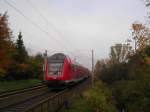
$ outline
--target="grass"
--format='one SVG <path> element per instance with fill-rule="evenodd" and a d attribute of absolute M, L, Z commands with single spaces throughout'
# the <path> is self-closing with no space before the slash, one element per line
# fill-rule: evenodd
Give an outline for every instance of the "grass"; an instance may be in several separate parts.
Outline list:
<path fill-rule="evenodd" d="M 108 89 L 105 85 L 105 84 L 100 81 L 95 81 L 95 82 L 92 87 L 92 88 L 85 92 L 84 95 L 86 99 L 89 104 L 93 109 L 94 112 L 116 112 L 116 108 L 114 104 L 111 91 L 109 90 Z"/>
<path fill-rule="evenodd" d="M 0 81 L 0 93 L 8 91 L 20 89 L 30 87 L 37 85 L 41 83 L 41 80 L 35 79 L 31 79 L 27 80 L 23 80 L 11 81 Z"/>
<path fill-rule="evenodd" d="M 115 105 L 114 106 L 113 101 L 111 91 L 109 91 L 101 81 L 97 81 L 92 87 L 84 91 L 80 97 L 75 100 L 73 104 L 68 108 L 70 109 L 67 109 L 63 112 L 115 112 L 117 111 Z"/>

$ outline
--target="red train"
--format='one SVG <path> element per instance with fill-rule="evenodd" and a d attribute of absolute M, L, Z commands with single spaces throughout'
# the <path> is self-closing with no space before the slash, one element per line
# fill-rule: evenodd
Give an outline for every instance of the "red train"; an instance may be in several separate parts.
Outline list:
<path fill-rule="evenodd" d="M 57 53 L 49 57 L 46 57 L 45 60 L 45 71 L 44 78 L 46 82 L 49 86 L 59 86 L 70 85 L 78 82 L 89 77 L 89 70 L 86 68 L 74 62 L 67 56 L 62 53 Z"/>

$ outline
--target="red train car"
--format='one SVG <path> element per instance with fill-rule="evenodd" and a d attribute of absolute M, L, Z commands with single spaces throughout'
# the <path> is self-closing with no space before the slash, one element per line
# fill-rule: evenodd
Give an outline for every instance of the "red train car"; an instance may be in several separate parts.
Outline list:
<path fill-rule="evenodd" d="M 46 82 L 49 86 L 68 85 L 79 82 L 80 81 L 89 77 L 89 70 L 86 68 L 72 61 L 69 57 L 62 53 L 57 53 L 49 57 L 46 57 L 45 60 L 45 65 L 44 63 L 45 67 L 44 66 L 45 70 L 44 78 Z"/>

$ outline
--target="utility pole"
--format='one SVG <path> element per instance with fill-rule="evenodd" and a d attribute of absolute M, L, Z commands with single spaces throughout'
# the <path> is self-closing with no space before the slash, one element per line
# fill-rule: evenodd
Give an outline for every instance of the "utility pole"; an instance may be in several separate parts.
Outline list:
<path fill-rule="evenodd" d="M 94 82 L 94 50 L 92 50 L 92 86 Z"/>

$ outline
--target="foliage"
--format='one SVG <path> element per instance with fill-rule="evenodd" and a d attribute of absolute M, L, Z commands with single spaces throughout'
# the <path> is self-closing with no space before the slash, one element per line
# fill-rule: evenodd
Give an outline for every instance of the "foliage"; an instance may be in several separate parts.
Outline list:
<path fill-rule="evenodd" d="M 116 109 L 114 105 L 113 104 L 113 99 L 111 93 L 105 86 L 102 82 L 98 81 L 93 85 L 93 87 L 92 88 L 87 91 L 86 91 L 84 95 L 85 95 L 87 101 L 92 108 L 93 112 L 116 112 Z"/>
<path fill-rule="evenodd" d="M 101 67 L 101 62 L 99 61 L 98 60 L 95 66 L 94 73 L 94 77 L 95 81 L 100 75 Z"/>
<path fill-rule="evenodd" d="M 138 51 L 143 51 L 141 50 L 145 49 L 146 46 L 150 45 L 150 29 L 141 23 L 137 22 L 133 24 L 132 25 L 133 33 L 132 31 L 133 38 L 135 42 L 135 50 Z"/>
<path fill-rule="evenodd" d="M 43 67 L 42 69 L 43 65 L 43 62 L 42 64 L 43 58 L 38 56 L 40 55 L 39 54 L 34 57 L 30 57 L 30 59 L 28 61 L 29 68 L 28 69 L 28 74 L 32 74 L 32 76 L 30 77 L 35 78 L 41 78 L 39 79 L 43 78 L 42 72 L 43 74 Z"/>
<path fill-rule="evenodd" d="M 0 14 L 0 79 L 4 77 L 6 72 L 6 69 L 7 71 L 9 65 L 12 64 L 13 60 L 12 59 L 12 55 L 14 51 L 14 45 L 11 40 L 12 36 L 11 31 L 8 25 L 8 22 L 7 17 L 8 19 L 7 13 L 2 14 L 4 15 Z"/>
<path fill-rule="evenodd" d="M 145 50 L 144 51 L 145 54 L 149 57 L 150 57 L 150 46 L 146 46 Z"/>
<path fill-rule="evenodd" d="M 42 76 L 42 72 L 43 74 L 42 69 L 42 61 L 34 57 L 30 57 L 27 61 L 26 63 L 20 63 L 22 64 L 18 63 L 14 63 L 13 65 L 10 65 L 9 70 L 8 68 L 7 74 L 5 78 L 6 79 L 8 80 L 13 79 L 18 80 L 23 79 L 40 78 L 41 80 Z"/>
<path fill-rule="evenodd" d="M 113 103 L 113 99 L 112 97 L 111 90 L 110 92 L 102 82 L 98 80 L 99 81 L 96 81 L 92 87 L 88 89 L 83 92 L 82 96 L 79 97 L 77 101 L 75 101 L 75 102 L 70 108 L 65 110 L 65 112 L 116 112 L 116 109 Z"/>
<path fill-rule="evenodd" d="M 127 80 L 129 76 L 128 75 L 128 71 L 127 64 L 125 63 L 118 63 L 120 64 L 115 64 L 106 68 L 106 67 L 103 68 L 100 73 L 101 74 L 100 77 L 101 80 L 109 84 L 110 84 L 117 81 L 122 80 Z"/>
<path fill-rule="evenodd" d="M 124 111 L 131 112 L 149 112 L 150 110 L 150 61 L 150 30 L 144 25 L 140 23 L 134 23 L 132 26 L 133 30 L 132 35 L 133 33 L 133 37 L 135 44 L 135 51 L 134 53 L 129 55 L 128 57 L 128 61 L 126 62 L 117 61 L 117 63 L 114 63 L 114 57 L 113 59 L 111 55 L 110 62 L 112 63 L 104 63 L 103 67 L 99 73 L 100 75 L 101 73 L 100 78 L 103 82 L 107 83 L 107 87 L 111 89 L 114 97 L 116 101 L 116 105 L 119 111 L 126 110 Z M 118 48 L 118 52 L 120 51 Z M 111 54 L 113 54 L 112 52 L 111 50 Z"/>
<path fill-rule="evenodd" d="M 88 92 L 87 97 L 87 98 L 91 99 L 89 100 L 89 104 L 96 109 L 92 111 L 103 111 L 105 108 L 106 101 L 107 97 L 105 96 L 104 92 L 99 90 L 106 90 L 107 87 L 111 90 L 115 99 L 115 103 L 117 107 L 118 111 L 133 112 L 150 112 L 150 29 L 145 25 L 141 23 L 137 22 L 133 24 L 132 25 L 132 33 L 133 39 L 135 43 L 135 52 L 132 52 L 124 58 L 126 53 L 123 53 L 122 50 L 123 49 L 122 44 L 115 44 L 117 45 L 111 47 L 110 58 L 110 60 L 106 63 L 101 63 L 97 62 L 95 69 L 95 74 L 99 76 L 99 77 L 103 82 L 107 84 L 106 88 L 98 87 L 98 88 L 95 87 L 91 89 L 95 88 L 95 92 L 91 91 Z M 150 7 L 150 0 L 144 0 L 146 4 L 147 7 Z M 121 60 L 125 59 L 125 61 Z"/>
<path fill-rule="evenodd" d="M 116 101 L 116 105 L 118 109 L 122 111 L 122 109 L 123 109 L 128 112 L 149 112 L 150 110 L 150 86 L 150 58 L 148 54 L 149 48 L 150 47 L 145 47 L 142 51 L 140 50 L 138 51 L 134 54 L 129 57 L 129 61 L 126 63 L 111 64 L 111 66 L 103 67 L 103 68 L 100 73 L 101 73 L 100 78 L 102 81 L 106 82 L 109 88 L 111 88 L 112 91 Z"/>
<path fill-rule="evenodd" d="M 150 82 L 147 80 L 130 80 L 128 81 L 120 81 L 114 84 L 113 88 L 114 94 L 114 96 L 117 102 L 117 107 L 120 108 L 124 108 L 126 111 L 131 112 L 149 112 L 150 110 L 150 93 L 149 95 L 150 89 Z"/>
<path fill-rule="evenodd" d="M 24 44 L 21 32 L 19 32 L 18 38 L 15 43 L 14 41 L 13 43 L 12 38 L 12 33 L 10 27 L 9 29 L 8 18 L 7 13 L 2 14 L 4 15 L 0 14 L 0 80 L 18 80 L 36 78 L 41 78 L 42 72 L 42 64 L 43 58 L 41 54 L 37 54 L 36 56 L 29 56 L 27 51 L 24 45 Z"/>
<path fill-rule="evenodd" d="M 18 38 L 16 42 L 16 56 L 15 56 L 16 58 L 16 62 L 21 63 L 25 62 L 27 60 L 28 56 L 28 54 L 25 48 L 23 41 L 21 32 L 19 32 Z"/>

